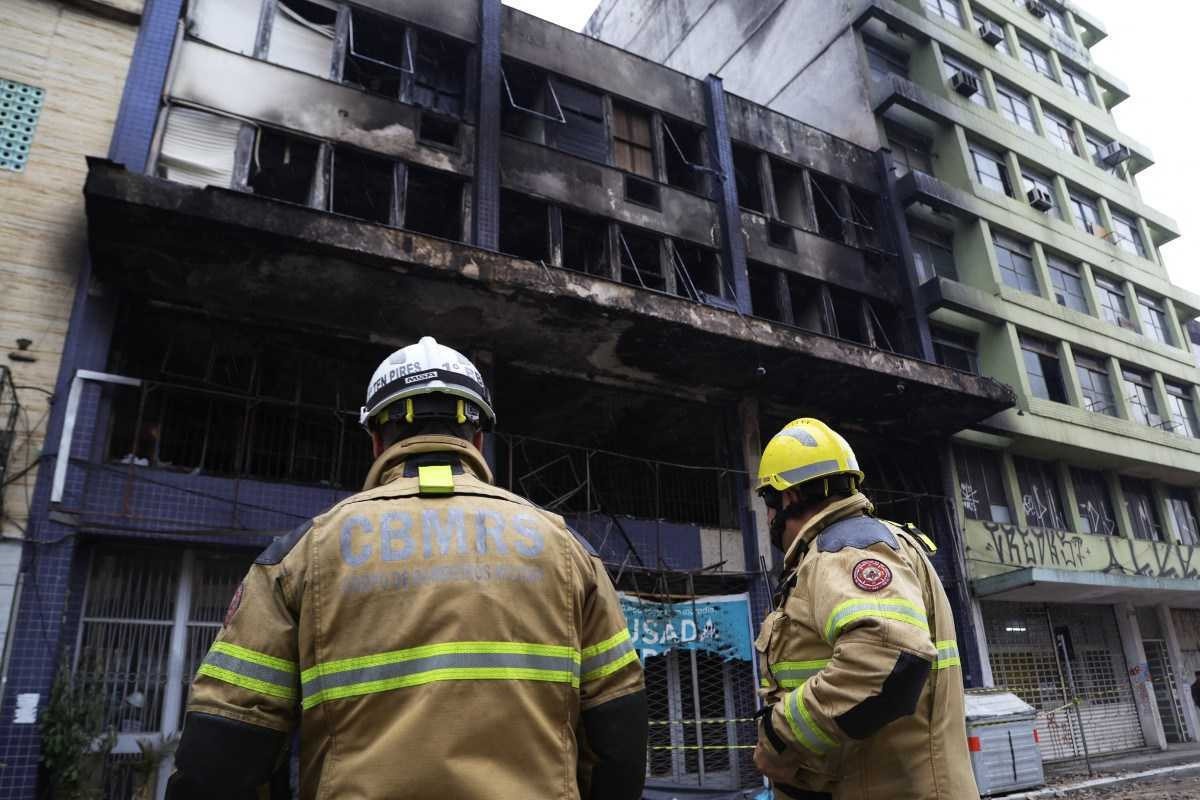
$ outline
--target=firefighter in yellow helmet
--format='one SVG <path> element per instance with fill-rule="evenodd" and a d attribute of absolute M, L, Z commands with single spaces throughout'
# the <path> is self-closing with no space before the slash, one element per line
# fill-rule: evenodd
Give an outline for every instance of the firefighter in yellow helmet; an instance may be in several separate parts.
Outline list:
<path fill-rule="evenodd" d="M 482 432 L 496 420 L 480 372 L 461 354 L 427 337 L 384 360 L 371 380 L 360 420 L 372 436 L 376 458 L 362 491 L 275 541 L 251 567 L 194 682 L 167 800 L 248 799 L 285 758 L 292 732 L 299 728 L 300 798 L 329 798 L 634 800 L 641 797 L 645 770 L 647 718 L 643 676 L 615 591 L 596 553 L 559 517 L 495 486 L 481 451 Z"/>
<path fill-rule="evenodd" d="M 821 421 L 807 418 L 791 422 L 767 444 L 761 460 L 757 490 L 766 505 L 773 543 L 786 553 L 778 607 L 766 618 L 756 641 L 764 687 L 755 763 L 772 781 L 778 797 L 811 800 L 978 800 L 965 731 L 963 684 L 950 603 L 928 557 L 935 549 L 932 541 L 914 528 L 877 520 L 871 502 L 860 491 L 864 476 L 847 441 Z"/>

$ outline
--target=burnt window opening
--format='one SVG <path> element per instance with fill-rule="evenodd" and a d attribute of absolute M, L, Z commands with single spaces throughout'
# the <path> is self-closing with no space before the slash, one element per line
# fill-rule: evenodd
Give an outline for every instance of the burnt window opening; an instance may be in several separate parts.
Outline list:
<path fill-rule="evenodd" d="M 659 210 L 661 206 L 661 199 L 658 185 L 650 181 L 641 179 L 635 176 L 626 174 L 624 182 L 625 188 L 625 199 L 631 202 Z"/>
<path fill-rule="evenodd" d="M 561 213 L 562 219 L 562 229 L 563 267 L 571 270 L 604 277 L 611 277 L 609 262 L 608 235 L 608 223 L 601 218 L 563 209 Z"/>
<path fill-rule="evenodd" d="M 622 228 L 619 235 L 620 249 L 621 280 L 625 283 L 659 291 L 666 291 L 666 278 L 663 270 L 661 241 L 658 237 L 628 228 Z"/>
<path fill-rule="evenodd" d="M 334 213 L 385 224 L 395 224 L 395 162 L 348 147 L 335 147 L 332 169 L 331 209 Z"/>
<path fill-rule="evenodd" d="M 603 97 L 600 93 L 579 84 L 571 83 L 555 77 L 549 82 L 559 103 L 564 124 L 549 126 L 549 144 L 564 152 L 604 164 L 608 157 L 608 138 L 604 120 Z"/>
<path fill-rule="evenodd" d="M 733 156 L 733 164 L 740 207 L 760 213 L 764 211 L 763 195 L 759 167 L 759 156 L 758 152 L 748 147 L 735 144 L 732 146 Z"/>
<path fill-rule="evenodd" d="M 455 241 L 462 240 L 462 218 L 463 182 L 455 176 L 421 167 L 409 165 L 407 169 L 407 177 L 404 227 L 409 230 Z"/>
<path fill-rule="evenodd" d="M 329 79 L 333 69 L 333 54 L 337 31 L 337 10 L 330 4 L 311 2 L 304 0 L 279 0 L 275 7 L 267 53 L 267 61 Z"/>
<path fill-rule="evenodd" d="M 305 205 L 309 204 L 317 171 L 319 146 L 315 141 L 298 137 L 268 128 L 260 128 L 257 134 L 248 177 L 248 187 L 256 194 L 288 202 Z"/>
<path fill-rule="evenodd" d="M 747 263 L 750 287 L 752 315 L 780 322 L 788 322 L 784 313 L 783 300 L 781 292 L 785 284 L 780 279 L 782 271 L 770 266 L 752 261 Z"/>
<path fill-rule="evenodd" d="M 458 149 L 460 125 L 456 120 L 427 112 L 423 112 L 420 118 L 418 139 L 422 142 L 452 149 Z"/>
<path fill-rule="evenodd" d="M 536 262 L 549 262 L 549 208 L 546 203 L 530 196 L 502 189 L 500 201 L 500 238 L 499 245 L 501 252 Z"/>
<path fill-rule="evenodd" d="M 788 272 L 787 277 L 788 293 L 793 313 L 794 325 L 808 330 L 831 335 L 830 315 L 825 305 L 823 288 L 819 282 Z"/>
<path fill-rule="evenodd" d="M 773 220 L 768 220 L 768 234 L 769 244 L 774 247 L 794 252 L 796 249 L 795 236 L 795 232 L 789 225 Z"/>
<path fill-rule="evenodd" d="M 547 73 L 521 63 L 504 60 L 501 73 L 502 101 L 501 125 L 503 132 L 539 143 L 545 143 L 547 127 L 567 124 L 561 104 Z"/>
<path fill-rule="evenodd" d="M 880 206 L 879 199 L 873 194 L 850 187 L 849 193 L 850 197 L 851 215 L 850 223 L 855 233 L 858 246 L 864 249 L 876 251 L 881 250 L 880 225 Z"/>
<path fill-rule="evenodd" d="M 679 121 L 662 119 L 662 125 L 664 144 L 664 163 L 666 175 L 666 182 L 670 185 L 700 194 L 705 193 L 706 185 L 705 175 L 707 171 L 704 154 L 703 129 Z"/>
<path fill-rule="evenodd" d="M 873 346 L 879 349 L 895 352 L 901 352 L 903 348 L 901 325 L 899 314 L 894 307 L 876 300 L 867 300 L 865 308 L 871 327 L 871 337 Z"/>
<path fill-rule="evenodd" d="M 614 103 L 613 114 L 613 141 L 614 163 L 620 169 L 648 178 L 655 178 L 654 161 L 654 150 L 650 114 L 644 110 L 623 104 Z"/>
<path fill-rule="evenodd" d="M 829 287 L 829 295 L 834 326 L 833 334 L 839 338 L 865 344 L 871 344 L 870 335 L 865 323 L 863 298 L 857 293 L 837 287 Z"/>
<path fill-rule="evenodd" d="M 343 82 L 357 86 L 367 91 L 395 99 L 401 96 L 405 75 L 414 73 L 414 62 L 406 26 L 388 17 L 355 9 L 350 9 L 348 38 L 343 66 Z"/>
<path fill-rule="evenodd" d="M 454 39 L 426 31 L 415 31 L 416 54 L 413 59 L 414 85 L 411 99 L 413 104 L 459 118 L 463 113 L 466 82 L 468 46 Z"/>
<path fill-rule="evenodd" d="M 705 304 L 720 300 L 724 297 L 721 261 L 718 253 L 714 250 L 693 244 L 676 240 L 673 244 L 673 257 L 675 262 L 677 294 Z"/>
<path fill-rule="evenodd" d="M 836 180 L 809 171 L 817 224 L 817 231 L 821 236 L 839 241 L 845 241 L 845 230 L 839 201 L 841 185 Z"/>
<path fill-rule="evenodd" d="M 804 228 L 811 228 L 811 219 L 804 181 L 804 173 L 801 169 L 776 159 L 771 159 L 770 167 L 775 194 L 778 218 L 795 227 Z"/>

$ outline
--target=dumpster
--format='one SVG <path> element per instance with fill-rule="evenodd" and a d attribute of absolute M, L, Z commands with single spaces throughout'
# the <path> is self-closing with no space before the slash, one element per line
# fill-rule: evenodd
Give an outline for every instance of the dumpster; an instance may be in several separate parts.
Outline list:
<path fill-rule="evenodd" d="M 966 719 L 969 748 L 976 779 L 981 795 L 989 795 L 1039 787 L 1045 783 L 1041 752 L 1037 742 L 1035 709 L 1013 694 L 1002 689 L 973 689 L 966 693 Z"/>

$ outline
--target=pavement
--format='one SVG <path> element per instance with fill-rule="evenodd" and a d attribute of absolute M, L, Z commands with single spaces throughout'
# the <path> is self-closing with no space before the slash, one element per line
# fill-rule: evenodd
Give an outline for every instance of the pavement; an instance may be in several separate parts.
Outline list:
<path fill-rule="evenodd" d="M 1153 798 L 1164 800 L 1200 800 L 1200 743 L 1170 746 L 1167 750 L 1144 750 L 1093 759 L 1091 773 L 1083 761 L 1047 765 L 1046 770 L 1046 788 L 1001 796 L 1005 800 L 1038 800 L 1063 797 L 1114 800 Z"/>

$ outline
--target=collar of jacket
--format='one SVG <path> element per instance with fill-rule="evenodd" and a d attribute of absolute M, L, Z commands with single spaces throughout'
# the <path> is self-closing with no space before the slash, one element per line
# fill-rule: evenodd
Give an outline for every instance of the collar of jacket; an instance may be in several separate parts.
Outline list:
<path fill-rule="evenodd" d="M 784 562 L 785 567 L 795 566 L 816 536 L 832 524 L 851 517 L 871 514 L 874 510 L 873 505 L 867 497 L 861 493 L 855 494 L 832 503 L 805 523 L 785 555 Z"/>
<path fill-rule="evenodd" d="M 403 440 L 393 445 L 382 453 L 374 462 L 365 481 L 364 491 L 389 483 L 403 476 L 405 460 L 414 455 L 436 452 L 452 453 L 458 456 L 465 467 L 471 471 L 477 478 L 489 484 L 493 484 L 493 477 L 489 467 L 482 455 L 471 443 L 456 437 L 440 435 L 422 435 Z"/>

